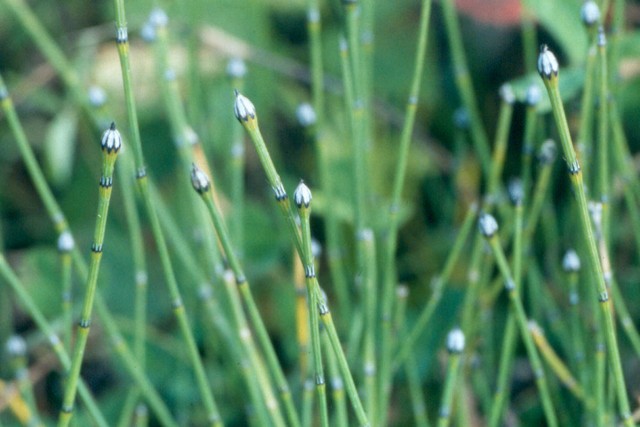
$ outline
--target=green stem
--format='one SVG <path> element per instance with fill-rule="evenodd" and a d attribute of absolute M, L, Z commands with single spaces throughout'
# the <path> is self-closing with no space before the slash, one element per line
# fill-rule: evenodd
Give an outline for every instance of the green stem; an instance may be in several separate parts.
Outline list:
<path fill-rule="evenodd" d="M 475 149 L 479 157 L 483 172 L 488 176 L 490 169 L 490 155 L 489 140 L 481 118 L 475 93 L 468 68 L 460 27 L 453 0 L 444 0 L 441 2 L 442 12 L 444 16 L 445 26 L 452 56 L 455 81 L 463 103 L 469 115 L 471 128 L 470 129 L 471 135 Z"/>
<path fill-rule="evenodd" d="M 93 243 L 91 247 L 91 260 L 85 288 L 85 295 L 77 332 L 71 365 L 66 381 L 64 395 L 58 421 L 58 427 L 67 427 L 73 415 L 75 398 L 77 390 L 77 386 L 85 350 L 90 330 L 98 277 L 102 256 L 104 239 L 111 195 L 112 191 L 113 173 L 118 152 L 121 145 L 121 137 L 112 122 L 111 128 L 104 133 L 102 147 L 103 157 L 102 174 L 99 185 L 99 195 L 98 210 Z"/>
<path fill-rule="evenodd" d="M 524 342 L 535 377 L 536 384 L 541 398 L 546 419 L 549 425 L 554 427 L 558 425 L 556 414 L 551 402 L 551 397 L 549 393 L 546 378 L 540 358 L 530 333 L 528 323 L 524 309 L 509 266 L 501 246 L 497 235 L 494 234 L 487 238 L 500 271 L 505 282 L 505 287 Z"/>
<path fill-rule="evenodd" d="M 33 319 L 37 327 L 47 338 L 52 349 L 65 370 L 69 370 L 71 366 L 71 360 L 62 342 L 54 331 L 52 327 L 27 291 L 25 286 L 20 280 L 8 264 L 4 254 L 0 252 L 0 274 L 10 286 L 27 311 Z M 78 383 L 78 392 L 80 396 L 96 424 L 101 427 L 106 427 L 110 425 L 105 419 L 84 381 L 81 378 Z"/>
<path fill-rule="evenodd" d="M 257 333 L 259 342 L 266 354 L 268 366 L 274 376 L 289 420 L 290 425 L 299 425 L 299 419 L 292 402 L 290 390 L 263 321 L 251 292 L 249 285 L 237 255 L 234 250 L 220 211 L 215 204 L 212 195 L 212 191 L 208 183 L 208 178 L 204 175 L 207 180 L 207 185 L 203 187 L 194 187 L 201 196 L 206 206 L 229 265 L 234 275 L 240 295 L 246 305 L 250 320 Z M 270 388 L 262 391 L 267 399 L 268 407 L 277 424 L 284 425 L 284 421 L 281 417 L 280 411 L 275 400 L 270 397 Z M 236 321 L 245 334 L 249 332 L 245 318 L 241 311 L 235 311 Z M 203 173 L 194 165 L 192 175 L 194 186 Z M 255 353 L 248 342 L 246 350 Z M 256 364 L 255 369 L 259 369 L 256 358 L 253 359 Z M 230 294 L 232 301 L 235 293 Z"/>
<path fill-rule="evenodd" d="M 619 414 L 626 427 L 631 427 L 635 425 L 631 415 L 615 328 L 615 324 L 613 316 L 613 305 L 609 297 L 603 274 L 592 226 L 589 217 L 586 195 L 583 183 L 583 178 L 579 163 L 576 157 L 558 87 L 559 79 L 557 73 L 543 78 L 551 103 L 555 121 L 560 135 L 564 154 L 568 167 L 573 191 L 577 201 L 581 232 L 588 247 L 588 257 L 593 279 L 596 283 L 596 287 L 604 322 L 604 330 L 609 356 L 610 367 L 614 377 L 619 408 Z M 541 55 L 549 54 L 549 52 L 542 52 Z"/>
<path fill-rule="evenodd" d="M 136 177 L 138 181 L 138 185 L 152 229 L 159 253 L 164 274 L 172 301 L 172 309 L 186 344 L 186 350 L 189 355 L 195 374 L 200 395 L 206 410 L 209 425 L 213 427 L 221 427 L 223 424 L 207 379 L 206 374 L 186 312 L 171 262 L 165 238 L 158 219 L 158 215 L 148 188 L 148 179 L 145 168 L 138 122 L 130 70 L 128 33 L 125 16 L 124 0 L 114 0 L 116 15 L 116 42 L 119 54 L 128 119 L 132 134 L 132 142 L 136 166 Z"/>

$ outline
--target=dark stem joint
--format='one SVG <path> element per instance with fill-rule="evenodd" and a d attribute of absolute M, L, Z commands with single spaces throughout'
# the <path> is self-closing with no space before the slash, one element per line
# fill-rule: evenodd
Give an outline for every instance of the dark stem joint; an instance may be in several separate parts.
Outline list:
<path fill-rule="evenodd" d="M 235 279 L 236 283 L 236 285 L 240 286 L 241 285 L 245 283 L 246 283 L 246 277 L 243 275 L 237 275 Z"/>
<path fill-rule="evenodd" d="M 128 42 L 128 32 L 126 27 L 118 27 L 116 31 L 116 43 L 119 44 L 123 44 Z"/>
<path fill-rule="evenodd" d="M 101 176 L 99 183 L 100 187 L 104 188 L 108 188 L 112 186 L 113 182 L 113 181 L 112 177 L 109 177 Z"/>
<path fill-rule="evenodd" d="M 579 173 L 581 169 L 580 165 L 577 159 L 574 162 L 570 163 L 568 163 L 568 170 L 571 175 L 575 175 Z"/>
<path fill-rule="evenodd" d="M 100 253 L 103 251 L 103 247 L 101 244 L 97 244 L 95 243 L 91 245 L 91 251 L 95 253 Z"/>
<path fill-rule="evenodd" d="M 312 278 L 316 277 L 315 268 L 316 267 L 312 264 L 305 266 L 305 277 L 308 278 Z"/>
<path fill-rule="evenodd" d="M 0 90 L 0 101 L 3 101 L 9 97 L 8 91 L 7 91 L 6 87 L 1 87 Z"/>
<path fill-rule="evenodd" d="M 598 300 L 600 303 L 604 303 L 608 301 L 609 299 L 608 292 L 606 291 L 602 292 L 598 295 Z"/>
<path fill-rule="evenodd" d="M 176 310 L 182 307 L 183 305 L 182 301 L 180 298 L 176 298 L 176 299 L 172 301 L 172 309 Z"/>
<path fill-rule="evenodd" d="M 324 385 L 325 383 L 324 377 L 321 375 L 316 375 L 316 385 L 319 386 Z"/>
<path fill-rule="evenodd" d="M 327 305 L 323 302 L 319 303 L 318 302 L 318 306 L 319 314 L 323 316 L 329 313 L 329 309 Z"/>
<path fill-rule="evenodd" d="M 276 200 L 279 202 L 284 200 L 287 199 L 287 194 L 285 190 L 282 185 L 283 184 L 278 184 L 277 186 L 273 187 L 273 189 L 275 196 Z"/>
<path fill-rule="evenodd" d="M 70 414 L 74 412 L 73 406 L 69 406 L 63 405 L 61 408 L 61 412 L 63 413 Z"/>
<path fill-rule="evenodd" d="M 90 327 L 91 321 L 88 319 L 81 319 L 79 323 L 79 327 L 83 329 L 89 329 Z"/>
<path fill-rule="evenodd" d="M 144 167 L 142 167 L 138 169 L 136 173 L 136 179 L 141 179 L 146 177 L 146 168 Z"/>

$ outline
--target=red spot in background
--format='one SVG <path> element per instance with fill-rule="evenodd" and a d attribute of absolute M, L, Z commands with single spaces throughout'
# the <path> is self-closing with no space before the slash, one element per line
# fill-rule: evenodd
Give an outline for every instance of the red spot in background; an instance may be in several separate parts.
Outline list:
<path fill-rule="evenodd" d="M 496 26 L 511 26 L 519 24 L 522 16 L 522 6 L 520 0 L 454 0 L 459 11 L 475 20 L 479 22 Z"/>

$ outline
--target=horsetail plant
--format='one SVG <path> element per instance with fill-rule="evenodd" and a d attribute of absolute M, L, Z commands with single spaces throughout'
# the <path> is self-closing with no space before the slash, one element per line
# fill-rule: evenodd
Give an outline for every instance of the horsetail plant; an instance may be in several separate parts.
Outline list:
<path fill-rule="evenodd" d="M 290 207 L 288 196 L 285 189 L 272 161 L 258 125 L 258 120 L 255 107 L 250 100 L 236 91 L 236 101 L 234 105 L 234 113 L 236 117 L 250 136 L 281 211 L 285 218 L 294 244 L 300 259 L 303 263 L 305 258 L 301 234 Z M 350 399 L 358 421 L 362 427 L 370 425 L 369 421 L 356 388 L 354 381 L 338 336 L 328 304 L 324 298 L 319 295 L 318 306 L 319 315 L 328 335 L 332 350 L 334 353 Z M 316 276 L 310 278 L 317 295 L 320 289 Z"/>
<path fill-rule="evenodd" d="M 315 268 L 311 244 L 310 219 L 312 194 L 309 188 L 301 180 L 294 193 L 294 201 L 298 211 L 300 219 L 302 232 L 303 254 L 303 263 L 305 274 L 305 280 L 307 291 L 307 297 L 311 342 L 311 350 L 313 361 L 316 394 L 318 399 L 320 415 L 320 422 L 322 426 L 328 427 L 329 423 L 326 394 L 326 385 L 322 358 L 319 322 L 318 313 L 318 298 L 317 289 L 314 287 L 313 278 L 315 278 Z"/>
<path fill-rule="evenodd" d="M 478 221 L 480 232 L 490 245 L 492 253 L 495 259 L 503 278 L 505 287 L 525 345 L 530 362 L 534 371 L 535 378 L 542 402 L 546 418 L 549 425 L 553 427 L 558 425 L 556 414 L 552 404 L 545 375 L 541 361 L 529 331 L 527 318 L 509 266 L 500 243 L 498 235 L 498 224 L 495 218 L 491 214 L 483 213 L 480 216 Z"/>
<path fill-rule="evenodd" d="M 221 427 L 223 423 L 206 375 L 203 362 L 198 350 L 189 319 L 186 313 L 183 300 L 169 254 L 164 234 L 159 222 L 157 211 L 149 190 L 149 182 L 144 161 L 139 125 L 131 78 L 130 55 L 128 32 L 126 22 L 124 0 L 114 0 L 116 15 L 116 43 L 120 61 L 122 78 L 128 118 L 131 129 L 131 139 L 135 162 L 137 183 L 159 252 L 165 280 L 169 289 L 173 311 L 178 321 L 179 326 L 187 347 L 187 352 L 194 370 L 197 384 L 207 415 L 208 422 L 211 427 Z"/>
<path fill-rule="evenodd" d="M 241 296 L 247 308 L 252 325 L 257 331 L 258 339 L 266 354 L 268 364 L 275 378 L 280 395 L 290 424 L 295 426 L 299 424 L 298 416 L 293 404 L 289 387 L 270 340 L 250 290 L 248 281 L 232 246 L 231 241 L 219 209 L 215 205 L 208 176 L 193 163 L 191 177 L 193 188 L 202 198 L 210 215 L 228 263 L 235 276 L 236 283 Z M 255 369 L 260 370 L 260 364 L 255 350 L 251 347 L 252 343 L 249 336 L 243 336 L 250 333 L 242 312 L 237 304 L 235 313 L 238 326 L 241 330 L 241 340 L 244 342 L 248 341 L 249 349 Z M 267 399 L 266 404 L 276 423 L 280 425 L 284 425 L 277 402 L 271 395 L 270 389 L 265 387 L 264 393 Z M 262 384 L 267 385 L 267 380 L 262 378 Z M 235 299 L 232 292 L 231 301 Z"/>
<path fill-rule="evenodd" d="M 20 122 L 8 92 L 0 74 L 0 103 L 5 114 L 30 177 L 56 231 L 61 235 L 65 233 L 71 233 L 67 220 L 44 176 L 43 172 L 27 139 L 25 131 Z M 147 401 L 153 408 L 154 412 L 165 426 L 171 426 L 175 425 L 166 407 L 151 384 L 144 372 L 139 369 L 133 355 L 124 341 L 111 315 L 97 288 L 96 293 L 96 310 L 117 353 L 130 375 L 136 381 Z M 28 295 L 24 293 L 19 284 L 14 283 L 14 290 L 29 308 L 29 312 L 34 318 L 39 327 L 51 341 L 51 345 L 66 370 L 70 369 L 71 361 L 63 347 L 58 336 L 47 332 L 51 330 L 47 325 L 44 317 L 40 315 L 35 303 L 29 302 Z M 72 257 L 76 272 L 81 280 L 87 280 L 89 269 L 77 246 L 72 247 Z M 85 392 L 85 401 L 94 419 L 101 425 L 108 425 L 101 422 L 104 418 L 97 409 L 97 405 L 87 403 Z M 52 54 L 56 59 L 56 63 L 68 71 L 64 73 L 66 79 L 73 81 L 73 74 L 63 65 L 64 59 L 56 49 Z M 27 14 L 24 18 L 32 26 L 33 16 Z M 7 280 L 12 284 L 13 276 L 7 271 Z M 37 26 L 34 31 L 38 34 L 44 30 Z M 80 380 L 80 391 L 82 397 L 84 385 Z M 127 165 L 127 159 L 125 155 L 123 165 Z"/>
<path fill-rule="evenodd" d="M 102 254 L 105 233 L 113 182 L 113 174 L 117 155 L 122 145 L 122 138 L 113 121 L 110 128 L 104 132 L 101 141 L 101 147 L 103 158 L 102 173 L 99 184 L 100 198 L 98 204 L 98 211 L 93 243 L 91 247 L 91 259 L 81 314 L 77 330 L 76 341 L 74 347 L 71 366 L 68 376 L 58 423 L 58 427 L 66 427 L 70 422 L 73 412 L 78 380 L 91 325 L 92 315 Z"/>
<path fill-rule="evenodd" d="M 610 367 L 614 380 L 619 411 L 620 416 L 627 427 L 633 427 L 635 423 L 631 415 L 620 357 L 615 328 L 613 313 L 613 304 L 609 297 L 607 288 L 592 226 L 589 217 L 587 201 L 580 164 L 575 152 L 559 91 L 559 65 L 555 56 L 544 44 L 540 50 L 538 61 L 538 71 L 546 87 L 552 107 L 553 114 L 558 131 L 574 194 L 577 201 L 577 206 L 580 223 L 580 230 L 588 248 L 588 259 L 593 281 L 596 287 L 604 324 L 604 332 L 607 342 Z"/>
<path fill-rule="evenodd" d="M 449 363 L 447 369 L 446 377 L 443 394 L 440 406 L 437 427 L 446 427 L 450 424 L 452 408 L 451 408 L 458 379 L 459 372 L 461 368 L 462 355 L 465 345 L 465 336 L 460 328 L 454 328 L 447 336 L 447 350 L 449 354 Z"/>

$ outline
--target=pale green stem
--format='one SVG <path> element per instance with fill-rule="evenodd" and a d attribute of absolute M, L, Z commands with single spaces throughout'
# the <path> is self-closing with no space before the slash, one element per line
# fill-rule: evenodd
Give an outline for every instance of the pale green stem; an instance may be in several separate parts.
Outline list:
<path fill-rule="evenodd" d="M 89 334 L 100 266 L 102 257 L 107 218 L 112 190 L 113 174 L 119 146 L 113 149 L 102 147 L 103 157 L 102 174 L 99 185 L 99 193 L 98 210 L 91 253 L 91 260 L 85 288 L 85 295 L 76 337 L 71 366 L 66 379 L 64 395 L 57 426 L 62 427 L 68 426 L 73 414 L 78 381 Z M 115 132 L 115 127 L 112 123 L 111 129 Z"/>
<path fill-rule="evenodd" d="M 609 297 L 605 282 L 594 235 L 588 212 L 587 201 L 580 166 L 574 149 L 558 87 L 558 76 L 553 74 L 548 78 L 543 78 L 551 103 L 554 117 L 561 139 L 564 156 L 568 166 L 570 178 L 574 194 L 577 199 L 577 205 L 580 222 L 580 229 L 583 237 L 588 247 L 588 259 L 592 274 L 592 278 L 596 283 L 598 298 L 603 316 L 604 330 L 609 356 L 610 367 L 615 381 L 619 412 L 621 418 L 627 427 L 633 427 L 635 423 L 631 415 L 619 350 L 617 340 L 613 311 L 613 305 Z"/>

